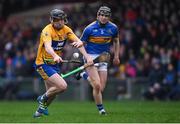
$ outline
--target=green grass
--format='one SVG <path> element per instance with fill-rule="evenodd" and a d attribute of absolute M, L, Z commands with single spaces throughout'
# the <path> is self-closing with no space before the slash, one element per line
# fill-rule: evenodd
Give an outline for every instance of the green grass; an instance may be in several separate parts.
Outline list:
<path fill-rule="evenodd" d="M 9 122 L 7 123 L 16 122 L 23 122 L 23 123 L 27 122 L 31 123 L 42 122 L 40 123 L 49 122 L 49 123 L 56 122 L 61 122 L 66 123 L 71 122 L 76 123 L 87 122 L 92 123 L 90 122 L 97 123 L 108 123 L 129 122 L 127 123 L 136 122 L 134 123 L 143 122 L 152 122 L 163 122 L 161 123 L 170 122 L 180 122 L 180 102 L 146 102 L 140 101 L 142 102 L 134 101 L 121 101 L 111 102 L 105 101 L 105 106 L 108 113 L 108 115 L 106 116 L 101 116 L 99 115 L 95 106 L 93 102 L 54 102 L 49 108 L 50 115 L 48 116 L 44 116 L 41 118 L 36 119 L 32 118 L 32 115 L 35 111 L 37 106 L 37 102 L 15 102 L 11 101 L 9 102 L 5 101 L 1 101 L 0 104 L 0 122 Z"/>

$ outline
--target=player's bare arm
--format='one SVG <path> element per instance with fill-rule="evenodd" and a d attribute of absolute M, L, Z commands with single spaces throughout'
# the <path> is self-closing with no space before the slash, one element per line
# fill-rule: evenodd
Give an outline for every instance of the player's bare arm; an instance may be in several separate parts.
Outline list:
<path fill-rule="evenodd" d="M 45 48 L 46 51 L 51 55 L 52 55 L 54 62 L 55 62 L 59 63 L 63 61 L 61 57 L 56 54 L 51 46 L 52 42 L 50 41 L 46 42 L 44 42 Z"/>
<path fill-rule="evenodd" d="M 119 56 L 119 49 L 120 45 L 119 40 L 119 34 L 118 37 L 114 38 L 113 46 L 114 48 L 114 56 L 113 63 L 114 65 L 118 65 L 120 63 Z"/>
<path fill-rule="evenodd" d="M 78 48 L 81 53 L 82 53 L 85 58 L 86 58 L 87 62 L 88 65 L 92 65 L 93 64 L 93 60 L 92 57 L 89 56 L 86 51 L 84 47 L 85 46 L 82 46 Z"/>
<path fill-rule="evenodd" d="M 83 55 L 87 61 L 88 66 L 89 65 L 92 65 L 93 64 L 93 60 L 87 53 L 85 49 L 82 41 L 78 38 L 74 39 L 74 42 L 72 44 L 73 46 L 79 49 L 79 50 Z"/>

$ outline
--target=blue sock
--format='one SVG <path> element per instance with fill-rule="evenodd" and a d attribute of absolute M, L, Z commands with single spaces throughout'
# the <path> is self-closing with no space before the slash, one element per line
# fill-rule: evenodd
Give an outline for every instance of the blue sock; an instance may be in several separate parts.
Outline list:
<path fill-rule="evenodd" d="M 85 80 L 89 79 L 88 78 L 88 74 L 85 72 L 83 72 L 79 75 Z"/>
<path fill-rule="evenodd" d="M 97 104 L 97 107 L 100 112 L 103 108 L 104 110 L 103 104 Z"/>

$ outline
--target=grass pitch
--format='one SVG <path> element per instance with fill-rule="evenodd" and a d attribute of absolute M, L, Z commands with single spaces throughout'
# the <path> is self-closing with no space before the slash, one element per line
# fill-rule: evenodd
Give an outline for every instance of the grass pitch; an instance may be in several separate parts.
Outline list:
<path fill-rule="evenodd" d="M 52 122 L 61 123 L 70 123 L 68 122 L 75 123 L 120 123 L 120 122 L 124 123 L 126 122 L 130 123 L 132 122 L 137 123 L 144 122 L 142 123 L 163 122 L 161 123 L 170 122 L 180 122 L 180 102 L 147 102 L 143 101 L 139 102 L 135 101 L 115 101 L 113 102 L 105 101 L 104 104 L 108 114 L 107 116 L 101 116 L 99 115 L 95 105 L 93 102 L 59 102 L 57 101 L 52 104 L 49 108 L 50 115 L 48 116 L 43 116 L 42 118 L 34 119 L 32 116 L 35 111 L 37 107 L 37 103 L 36 102 L 28 101 L 12 102 L 14 101 L 7 102 L 9 101 L 1 101 L 0 104 L 0 122 L 3 123 L 39 123 L 54 123 Z"/>

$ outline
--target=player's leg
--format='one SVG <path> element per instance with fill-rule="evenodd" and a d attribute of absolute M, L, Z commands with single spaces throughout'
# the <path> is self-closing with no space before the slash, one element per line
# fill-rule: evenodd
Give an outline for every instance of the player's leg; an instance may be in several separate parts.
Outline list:
<path fill-rule="evenodd" d="M 100 80 L 101 86 L 101 92 L 103 92 L 106 86 L 107 80 L 107 71 L 99 71 Z"/>
<path fill-rule="evenodd" d="M 55 94 L 49 97 L 47 101 L 47 105 L 48 107 L 51 103 L 56 97 L 56 96 L 58 93 L 55 93 Z M 46 88 L 47 92 L 52 86 L 53 88 L 53 82 L 49 81 L 51 80 L 46 80 L 48 81 L 45 81 Z M 59 93 L 62 92 L 66 89 L 58 91 Z M 57 76 L 61 78 L 58 74 Z M 63 77 L 62 79 L 64 80 Z M 67 87 L 66 85 L 65 87 Z"/>
<path fill-rule="evenodd" d="M 67 85 L 63 78 L 59 76 L 60 75 L 56 73 L 54 74 L 45 81 L 49 83 L 50 81 L 51 83 L 51 85 L 46 92 L 47 93 L 45 93 L 42 95 L 38 97 L 38 100 L 39 106 L 35 114 L 34 113 L 34 117 L 38 117 L 42 115 L 40 114 L 48 115 L 48 109 L 47 111 L 48 104 L 52 102 L 53 98 L 59 93 L 64 91 L 65 89 L 66 91 Z"/>
<path fill-rule="evenodd" d="M 88 80 L 89 82 L 89 76 L 87 72 L 85 71 L 81 71 L 83 72 L 80 72 L 76 74 L 75 73 L 75 77 L 78 81 L 79 80 L 82 78 L 85 80 Z M 97 68 L 99 65 L 99 63 L 94 64 Z"/>
<path fill-rule="evenodd" d="M 65 81 L 62 77 L 58 76 L 60 75 L 56 73 L 49 78 L 48 79 L 46 82 L 46 84 L 50 83 L 48 89 L 44 95 L 42 96 L 46 96 L 44 98 L 48 97 L 46 98 L 48 99 L 44 102 L 46 102 L 46 106 L 48 106 L 52 101 L 58 93 L 63 92 L 65 89 L 66 91 L 67 85 Z"/>
<path fill-rule="evenodd" d="M 95 66 L 98 68 L 98 72 L 100 79 L 101 88 L 101 92 L 103 92 L 106 86 L 107 78 L 107 68 L 108 64 L 106 63 L 98 63 L 98 66 Z M 85 80 L 91 81 L 90 80 L 88 73 L 86 71 L 82 71 L 84 72 L 79 73 L 79 76 L 83 78 Z"/>
<path fill-rule="evenodd" d="M 107 79 L 107 71 L 99 71 L 100 80 L 101 86 L 101 92 L 103 93 L 104 90 L 106 85 Z M 103 107 L 103 109 L 100 110 L 99 113 L 103 115 L 107 114 L 106 113 L 106 112 L 103 106 L 104 105 L 100 105 L 102 109 Z"/>
<path fill-rule="evenodd" d="M 51 82 L 47 80 L 43 81 L 45 82 L 46 91 L 52 86 Z M 47 101 L 47 107 L 48 107 L 55 97 L 57 95 L 50 97 L 49 97 Z M 43 116 L 41 115 L 44 114 L 39 112 L 40 110 L 38 109 L 40 109 L 39 107 L 34 115 L 36 117 L 38 117 Z M 49 111 L 48 113 L 48 109 L 44 110 L 46 112 L 43 112 L 47 114 L 44 115 L 48 115 Z M 38 102 L 41 97 L 40 95 L 37 100 Z"/>
<path fill-rule="evenodd" d="M 106 86 L 107 80 L 107 68 L 108 64 L 106 63 L 100 63 L 98 70 L 99 75 L 100 79 L 101 87 L 101 92 L 103 92 Z"/>
<path fill-rule="evenodd" d="M 47 105 L 48 107 L 51 103 L 56 97 L 56 95 L 49 97 L 47 101 Z M 50 87 L 52 87 L 53 86 L 51 82 L 49 81 L 45 81 L 46 92 Z"/>
<path fill-rule="evenodd" d="M 99 63 L 98 69 L 98 73 L 100 78 L 101 89 L 101 93 L 103 93 L 104 90 L 106 85 L 107 79 L 107 65 L 109 64 L 105 63 Z M 100 106 L 99 104 L 99 108 L 102 109 L 98 112 L 102 115 L 106 115 L 106 112 L 102 103 Z"/>
<path fill-rule="evenodd" d="M 100 114 L 106 114 L 106 113 L 103 106 L 102 99 L 102 95 L 101 91 L 100 80 L 98 72 L 96 67 L 93 66 L 93 67 L 87 69 L 88 76 L 89 74 L 88 80 L 93 88 L 93 96 L 98 109 Z"/>
<path fill-rule="evenodd" d="M 48 81 L 48 83 L 52 84 L 47 86 L 49 86 L 47 90 L 43 95 L 39 96 L 37 100 L 38 100 L 39 106 L 35 114 L 34 113 L 34 117 L 39 117 L 40 114 L 37 113 L 42 113 L 46 115 L 48 114 L 47 107 L 48 99 L 50 99 L 56 95 L 57 94 L 64 91 L 67 87 L 67 85 L 65 81 L 57 72 L 55 68 L 45 64 L 37 68 L 37 70 L 38 72 L 45 81 L 46 85 Z"/>
<path fill-rule="evenodd" d="M 48 98 L 55 96 L 53 95 L 57 95 L 57 94 L 62 92 L 66 90 L 67 89 L 67 85 L 64 79 L 57 73 L 54 74 L 50 77 L 48 79 L 49 83 L 50 81 L 52 85 L 46 92 L 47 93 L 45 93 Z"/>

